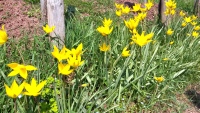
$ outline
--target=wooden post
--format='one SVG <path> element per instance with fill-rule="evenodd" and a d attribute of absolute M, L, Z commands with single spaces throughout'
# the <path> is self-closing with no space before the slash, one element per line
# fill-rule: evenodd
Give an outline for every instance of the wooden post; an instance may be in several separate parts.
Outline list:
<path fill-rule="evenodd" d="M 159 17 L 161 21 L 161 23 L 166 25 L 167 24 L 166 19 L 167 21 L 167 17 L 164 13 L 166 9 L 165 2 L 165 0 L 160 0 L 159 5 L 159 10 L 158 8 L 159 12 Z"/>
<path fill-rule="evenodd" d="M 144 4 L 148 3 L 147 2 L 147 0 L 144 0 Z"/>
<path fill-rule="evenodd" d="M 41 10 L 41 21 L 42 25 L 46 24 L 47 22 L 47 0 L 40 0 Z"/>
<path fill-rule="evenodd" d="M 55 26 L 55 28 L 54 32 L 50 33 L 51 38 L 52 37 L 56 37 L 54 41 L 53 39 L 53 44 L 57 45 L 57 47 L 61 48 L 61 45 L 64 45 L 65 33 L 65 29 L 64 14 L 64 1 L 62 0 L 47 0 L 47 10 L 48 24 L 50 27 L 53 26 Z"/>
<path fill-rule="evenodd" d="M 195 15 L 197 15 L 199 18 L 200 14 L 198 13 L 200 13 L 199 9 L 200 10 L 199 6 L 200 8 L 200 0 L 194 0 L 194 7 L 193 11 Z"/>

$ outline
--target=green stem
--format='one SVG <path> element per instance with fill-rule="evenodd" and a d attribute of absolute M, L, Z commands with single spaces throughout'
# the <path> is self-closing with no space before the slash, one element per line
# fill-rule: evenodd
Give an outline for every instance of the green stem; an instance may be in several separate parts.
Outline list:
<path fill-rule="evenodd" d="M 107 68 L 108 68 L 107 56 L 107 52 L 105 52 L 104 55 L 104 73 L 106 76 L 107 82 L 107 86 L 110 82 L 108 72 Z"/>
<path fill-rule="evenodd" d="M 114 69 L 114 68 L 120 59 L 121 57 L 121 55 L 119 56 L 118 57 L 113 64 L 113 66 L 112 66 L 110 75 L 111 77 Z"/>
<path fill-rule="evenodd" d="M 16 97 L 14 100 L 14 105 L 15 113 L 17 113 L 17 106 Z"/>
<path fill-rule="evenodd" d="M 63 109 L 64 113 L 66 108 L 66 102 L 65 104 L 66 100 L 65 95 L 66 97 L 65 87 L 65 85 L 66 87 L 65 82 L 62 81 L 62 85 L 63 84 L 61 95 L 62 93 L 62 99 Z"/>
<path fill-rule="evenodd" d="M 130 55 L 127 59 L 122 70 L 118 76 L 116 81 L 115 84 L 114 89 L 116 89 L 121 78 L 121 77 L 125 70 L 129 62 L 132 57 L 134 52 L 133 49 L 131 49 L 132 51 Z"/>

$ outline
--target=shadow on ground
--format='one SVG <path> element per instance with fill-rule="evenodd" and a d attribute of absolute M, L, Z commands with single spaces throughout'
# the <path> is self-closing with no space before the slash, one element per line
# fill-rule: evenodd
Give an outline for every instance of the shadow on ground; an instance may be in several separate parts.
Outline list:
<path fill-rule="evenodd" d="M 196 90 L 190 89 L 191 90 L 187 90 L 185 93 L 185 94 L 187 97 L 194 105 L 195 106 L 199 109 L 200 109 L 200 92 L 199 94 Z"/>

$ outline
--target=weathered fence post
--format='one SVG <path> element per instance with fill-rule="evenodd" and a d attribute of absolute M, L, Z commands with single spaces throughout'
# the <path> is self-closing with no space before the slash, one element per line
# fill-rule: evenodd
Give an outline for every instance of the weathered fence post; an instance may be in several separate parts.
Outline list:
<path fill-rule="evenodd" d="M 159 3 L 159 10 L 158 8 L 159 12 L 159 18 L 161 21 L 161 23 L 166 25 L 167 24 L 166 20 L 167 22 L 167 17 L 164 13 L 166 9 L 165 2 L 165 0 L 160 0 Z"/>
<path fill-rule="evenodd" d="M 194 14 L 198 16 L 199 18 L 200 14 L 200 10 L 199 12 L 200 8 L 199 9 L 200 5 L 200 0 L 194 0 L 194 9 L 193 10 Z"/>
<path fill-rule="evenodd" d="M 63 45 L 64 45 L 65 33 L 65 28 L 64 13 L 64 1 L 62 0 L 47 0 L 47 13 L 48 25 L 51 26 L 55 26 L 55 28 L 54 32 L 50 33 L 50 36 L 53 37 L 58 37 L 54 39 L 57 39 L 52 41 L 54 42 L 51 42 L 56 45 L 60 48 L 62 44 Z"/>
<path fill-rule="evenodd" d="M 41 21 L 42 25 L 46 23 L 47 23 L 47 0 L 40 0 L 41 10 Z"/>

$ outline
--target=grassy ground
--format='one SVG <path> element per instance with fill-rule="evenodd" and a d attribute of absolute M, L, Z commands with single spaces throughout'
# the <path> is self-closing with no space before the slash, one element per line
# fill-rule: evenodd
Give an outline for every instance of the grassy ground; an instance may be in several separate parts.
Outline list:
<path fill-rule="evenodd" d="M 52 57 L 53 46 L 49 42 L 47 35 L 35 36 L 33 40 L 25 36 L 18 41 L 10 40 L 1 47 L 0 63 L 1 67 L 0 73 L 1 85 L 1 97 L 0 106 L 3 106 L 0 111 L 5 113 L 16 112 L 16 110 L 10 108 L 17 108 L 17 112 L 48 112 L 52 113 L 56 112 L 77 113 L 82 112 L 95 113 L 107 112 L 111 113 L 126 112 L 169 112 L 170 110 L 176 112 L 182 112 L 187 108 L 183 104 L 179 105 L 175 97 L 178 92 L 184 92 L 185 87 L 200 80 L 199 71 L 200 54 L 199 45 L 199 34 L 196 39 L 192 34 L 194 26 L 189 23 L 185 28 L 181 26 L 184 17 L 174 19 L 168 27 L 163 27 L 157 24 L 149 26 L 152 22 L 142 21 L 137 28 L 140 35 L 145 30 L 145 35 L 152 33 L 154 34 L 151 42 L 142 47 L 136 44 L 130 45 L 132 35 L 129 29 L 124 25 L 124 21 L 131 17 L 131 15 L 119 18 L 115 14 L 115 10 L 113 1 L 106 1 L 101 0 L 97 1 L 67 0 L 65 2 L 66 6 L 70 5 L 75 6 L 75 18 L 66 20 L 66 39 L 65 46 L 69 49 L 76 48 L 82 43 L 84 49 L 80 60 L 84 60 L 84 64 L 75 69 L 73 73 L 65 77 L 58 73 L 58 61 Z M 48 80 L 40 96 L 36 97 L 23 96 L 16 100 L 8 97 L 5 92 L 4 83 L 10 85 L 15 78 L 19 84 L 24 80 L 20 76 L 10 77 L 6 76 L 12 71 L 6 64 L 13 62 L 27 65 L 31 64 L 39 69 L 29 73 L 28 78 L 25 82 L 29 82 L 34 77 L 37 81 Z M 113 29 L 112 33 L 105 38 L 95 29 L 102 25 L 102 21 L 105 17 L 113 20 L 112 25 Z M 99 46 L 106 40 L 110 45 L 110 51 L 104 52 L 100 51 Z M 125 58 L 120 55 L 125 46 L 130 50 L 130 56 Z M 171 27 L 174 31 L 173 35 L 167 35 L 166 32 Z M 155 80 L 154 77 L 162 77 L 165 79 L 160 82 Z M 178 4 L 177 2 L 177 7 L 181 9 Z M 87 17 L 82 15 L 88 14 Z"/>

